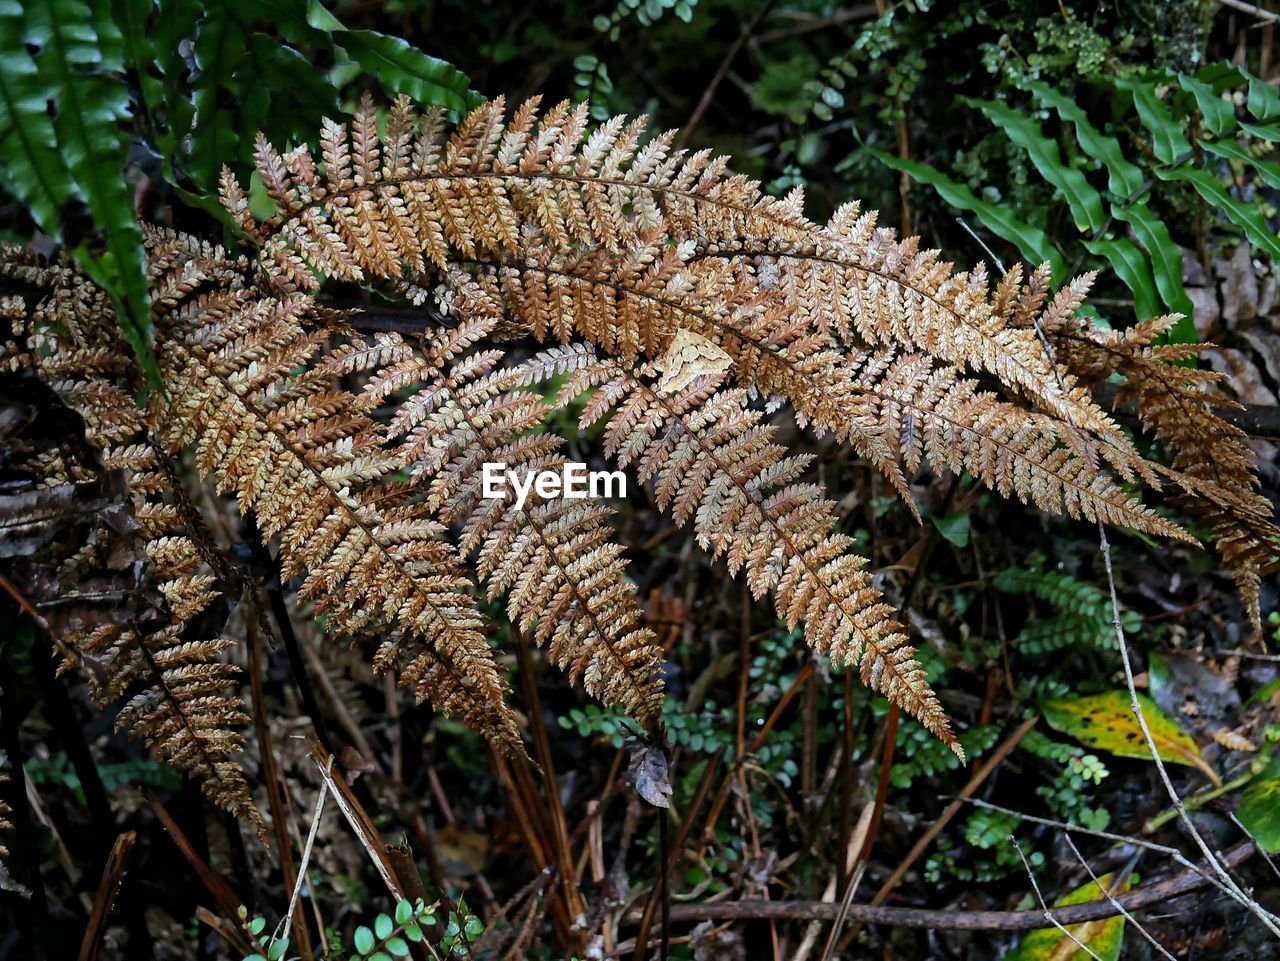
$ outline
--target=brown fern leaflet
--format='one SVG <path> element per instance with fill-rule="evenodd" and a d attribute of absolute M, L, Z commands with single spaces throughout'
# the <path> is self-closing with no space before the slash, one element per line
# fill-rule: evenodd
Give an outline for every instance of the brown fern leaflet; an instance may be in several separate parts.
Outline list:
<path fill-rule="evenodd" d="M 408 465 L 388 449 L 384 429 L 368 416 L 380 399 L 378 373 L 404 359 L 405 348 L 343 336 L 329 326 L 333 319 L 306 295 L 266 296 L 246 285 L 221 255 L 194 248 L 185 238 L 158 235 L 151 264 L 159 276 L 152 300 L 166 335 L 158 340 L 157 355 L 176 410 L 172 417 L 166 399 L 153 398 L 152 415 L 171 450 L 193 446 L 199 469 L 213 477 L 220 491 L 235 491 L 243 511 L 252 509 L 263 533 L 280 541 L 283 577 L 303 576 L 298 598 L 313 601 L 338 633 L 382 638 L 374 665 L 397 671 L 401 682 L 442 709 L 454 713 L 509 752 L 522 753 L 518 731 L 504 697 L 504 685 L 482 631 L 483 624 L 442 527 L 395 473 Z M 358 373 L 372 377 L 371 386 L 356 395 L 344 389 L 340 381 Z"/>
<path fill-rule="evenodd" d="M 1172 452 L 1172 470 L 1157 467 L 1178 491 L 1174 502 L 1205 526 L 1234 578 L 1256 636 L 1261 634 L 1260 579 L 1280 568 L 1280 529 L 1276 526 L 1270 502 L 1258 492 L 1256 460 L 1243 432 L 1217 415 L 1215 409 L 1234 405 L 1214 389 L 1222 375 L 1185 365 L 1194 358 L 1200 345 L 1158 344 L 1154 341 L 1177 321 L 1175 317 L 1155 318 L 1122 332 L 1107 331 L 1065 315 L 1050 329 L 1059 355 L 1084 381 L 1098 382 L 1115 373 L 1125 378 L 1117 399 L 1135 401 L 1143 426 Z"/>
<path fill-rule="evenodd" d="M 817 485 L 799 482 L 810 456 L 793 456 L 773 440 L 775 428 L 763 423 L 761 413 L 749 407 L 745 390 L 725 386 L 725 366 L 717 365 L 714 349 L 685 337 L 685 353 L 696 353 L 695 367 L 677 351 L 663 359 L 660 380 L 653 364 L 633 371 L 583 345 L 552 349 L 524 366 L 530 383 L 569 373 L 560 395 L 563 402 L 593 390 L 581 419 L 584 426 L 608 417 L 604 436 L 606 453 L 623 465 L 634 465 L 642 481 L 653 483 L 657 504 L 682 525 L 692 521 L 701 546 L 725 557 L 731 574 L 742 570 L 756 599 L 773 592 L 778 616 L 792 628 L 804 621 L 808 643 L 838 664 L 857 666 L 863 682 L 909 712 L 964 759 L 963 753 L 892 608 L 871 584 L 865 560 L 849 552 L 850 537 L 836 532 L 836 510 Z"/>
<path fill-rule="evenodd" d="M 104 294 L 66 264 L 42 265 L 21 251 L 5 250 L 0 273 L 45 294 L 30 318 L 25 309 L 11 313 L 13 339 L 5 346 L 8 360 L 35 370 L 65 404 L 83 416 L 86 438 L 99 452 L 103 470 L 124 474 L 133 510 L 99 519 L 89 542 L 48 560 L 55 570 L 49 620 L 59 630 L 67 655 L 83 665 L 100 701 L 124 699 L 116 725 L 143 739 L 160 758 L 198 782 L 211 801 L 249 822 L 264 837 L 264 829 L 236 755 L 242 750 L 248 714 L 236 688 L 240 671 L 222 657 L 236 642 L 225 638 L 201 636 L 197 623 L 221 597 L 216 578 L 202 562 L 201 552 L 184 527 L 182 511 L 164 496 L 169 485 L 145 417 L 127 387 L 130 361 Z M 145 576 L 165 610 L 148 609 L 140 581 L 142 558 L 150 566 Z M 80 595 L 98 598 L 122 591 L 123 606 L 103 612 L 98 601 L 85 602 Z M 69 479 L 60 463 L 45 483 Z"/>
<path fill-rule="evenodd" d="M 464 554 L 477 554 L 477 573 L 487 581 L 491 599 L 505 593 L 511 622 L 548 647 L 551 659 L 604 704 L 618 704 L 648 728 L 654 728 L 661 710 L 660 649 L 643 621 L 643 611 L 608 522 L 612 512 L 605 503 L 560 499 L 514 505 L 509 491 L 504 498 L 482 498 L 482 468 L 485 463 L 503 463 L 508 471 L 557 471 L 568 461 L 559 451 L 564 439 L 538 430 L 551 410 L 535 394 L 517 390 L 519 375 L 496 368 L 503 355 L 494 349 L 459 357 L 464 349 L 489 335 L 502 318 L 501 305 L 490 300 L 463 275 L 453 275 L 450 289 L 452 308 L 463 322 L 430 341 L 424 355 L 406 356 L 368 386 L 377 395 L 416 381 L 420 388 L 399 406 L 388 430 L 400 461 L 410 464 L 415 486 L 422 487 L 427 507 L 448 523 L 462 526 L 458 545 Z M 381 342 L 393 350 L 401 342 L 389 334 Z"/>

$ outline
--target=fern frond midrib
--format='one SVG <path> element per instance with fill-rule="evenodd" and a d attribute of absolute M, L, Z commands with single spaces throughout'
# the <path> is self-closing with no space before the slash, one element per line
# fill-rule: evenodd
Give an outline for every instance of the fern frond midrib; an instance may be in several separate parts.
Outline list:
<path fill-rule="evenodd" d="M 476 258 L 451 258 L 452 263 L 468 264 L 495 269 L 507 269 L 519 272 L 529 271 L 563 277 L 589 285 L 609 288 L 619 293 L 643 299 L 680 312 L 712 326 L 760 352 L 770 354 L 774 360 L 813 388 L 815 392 L 824 393 L 824 388 L 807 373 L 799 369 L 782 355 L 775 346 L 757 341 L 711 314 L 625 285 L 561 270 L 524 264 L 497 263 Z M 894 396 L 893 401 L 926 417 L 934 418 L 957 430 L 976 435 L 1007 453 L 1011 458 L 1040 470 L 1045 467 L 999 439 L 973 431 L 972 426 L 961 423 L 934 409 L 921 406 L 913 400 L 904 400 Z M 1065 486 L 1079 492 L 1088 500 L 1100 500 L 1117 509 L 1130 513 L 1133 509 L 1124 501 L 1116 501 L 1103 497 L 1090 488 L 1055 472 L 1054 477 Z M 875 390 L 860 389 L 862 396 L 872 395 L 882 399 L 884 395 Z M 836 430 L 838 425 L 824 424 L 829 429 Z"/>
<path fill-rule="evenodd" d="M 568 586 L 580 609 L 585 611 L 593 627 L 595 636 L 603 642 L 615 664 L 627 673 L 628 683 L 635 694 L 639 704 L 645 697 L 644 686 L 633 679 L 627 660 L 614 646 L 611 633 L 601 622 L 582 593 L 577 579 L 573 577 L 545 532 L 545 528 L 537 516 L 536 505 L 527 506 L 521 512 L 560 573 L 563 581 Z M 448 381 L 448 389 L 453 402 L 462 415 L 476 440 L 480 440 L 484 435 L 475 423 L 468 405 L 462 402 L 452 381 Z M 492 443 L 485 441 L 483 447 L 491 457 L 498 451 Z"/>
<path fill-rule="evenodd" d="M 981 327 L 967 322 L 964 315 L 929 291 L 906 283 L 901 278 L 867 265 L 818 254 L 788 250 L 772 250 L 765 247 L 751 248 L 717 248 L 697 252 L 688 258 L 687 263 L 692 263 L 719 258 L 728 260 L 767 257 L 826 264 L 872 276 L 904 290 L 908 290 L 927 300 L 934 306 L 950 315 L 962 326 L 978 335 L 995 350 L 1006 351 L 1006 345 L 1001 344 Z M 1024 372 L 1031 382 L 1038 383 L 1044 372 L 1030 371 L 1022 361 L 1014 354 L 1011 358 L 1015 367 Z"/>
<path fill-rule="evenodd" d="M 359 183 L 349 187 L 331 189 L 326 187 L 324 193 L 292 208 L 287 215 L 276 215 L 263 223 L 262 227 L 272 230 L 293 222 L 306 213 L 330 203 L 334 197 L 349 199 L 363 193 L 374 192 L 383 187 L 443 180 L 454 181 L 477 180 L 518 180 L 526 182 L 551 181 L 610 187 L 624 187 L 661 195 L 670 195 L 764 218 L 793 230 L 798 226 L 762 209 L 741 205 L 675 188 L 635 182 L 621 178 L 545 172 L 471 171 L 418 173 L 401 177 L 384 177 L 370 183 Z"/>
<path fill-rule="evenodd" d="M 390 567 L 398 569 L 398 563 L 352 509 L 343 502 L 327 478 L 296 451 L 278 429 L 272 426 L 268 417 L 254 406 L 249 399 L 226 383 L 224 379 L 194 352 L 179 342 L 171 340 L 170 344 L 182 353 L 190 363 L 197 365 L 222 384 L 228 395 L 246 410 L 248 416 L 254 418 L 265 432 L 271 434 L 283 450 L 287 452 L 333 496 L 332 501 L 347 517 L 352 526 L 358 528 L 385 559 Z M 419 595 L 448 636 L 453 634 L 455 628 L 434 602 L 429 592 L 422 591 L 418 579 L 407 575 L 415 593 Z M 456 663 L 447 651 L 434 646 L 429 649 L 431 656 L 440 662 L 454 681 L 463 687 L 468 676 Z"/>

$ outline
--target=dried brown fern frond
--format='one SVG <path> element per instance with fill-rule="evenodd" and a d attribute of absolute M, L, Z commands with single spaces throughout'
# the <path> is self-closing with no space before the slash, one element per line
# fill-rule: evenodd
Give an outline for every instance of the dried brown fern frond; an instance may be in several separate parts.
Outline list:
<path fill-rule="evenodd" d="M 758 351 L 739 353 L 734 369 L 750 364 L 751 384 L 791 397 L 800 416 L 828 428 L 882 470 L 910 503 L 903 468 L 913 474 L 925 460 L 937 469 L 966 470 L 1005 497 L 1017 497 L 1044 510 L 1184 539 L 1186 534 L 1123 491 L 1099 462 L 1105 458 L 1125 481 L 1152 474 L 1153 468 L 1092 440 L 1056 418 L 1003 401 L 927 355 L 852 351 L 836 355 L 785 319 L 763 312 L 734 326 L 774 342 Z M 502 300 L 508 312 L 535 332 L 576 330 L 607 349 L 628 329 L 671 330 L 668 346 L 678 331 L 688 329 L 723 348 L 728 327 L 713 307 L 719 292 L 711 285 L 688 290 L 688 274 L 607 262 L 603 254 L 573 255 L 573 266 L 546 267 L 552 253 L 530 251 L 529 263 L 480 275 L 477 281 Z"/>
<path fill-rule="evenodd" d="M 1243 431 L 1219 417 L 1214 409 L 1236 406 L 1215 388 L 1223 376 L 1185 364 L 1194 359 L 1203 345 L 1159 344 L 1154 342 L 1179 319 L 1175 316 L 1151 319 L 1124 331 L 1109 331 L 1064 315 L 1049 331 L 1059 357 L 1087 383 L 1098 383 L 1116 373 L 1124 379 L 1116 400 L 1135 403 L 1142 425 L 1171 451 L 1171 469 L 1159 468 L 1177 491 L 1172 499 L 1185 512 L 1204 525 L 1234 579 L 1256 635 L 1261 633 L 1260 578 L 1280 568 L 1280 534 L 1270 501 L 1259 492 L 1257 460 Z"/>
<path fill-rule="evenodd" d="M 531 489 L 521 505 L 508 484 L 502 497 L 484 497 L 482 469 L 487 462 L 522 477 L 544 471 L 560 472 L 568 462 L 560 450 L 564 439 L 539 430 L 551 409 L 535 394 L 512 389 L 519 380 L 515 373 L 495 369 L 503 355 L 497 350 L 483 350 L 463 356 L 465 349 L 488 335 L 502 319 L 501 304 L 491 301 L 464 275 L 455 275 L 451 309 L 463 322 L 425 344 L 425 353 L 407 356 L 372 379 L 365 392 L 376 397 L 410 386 L 418 389 L 398 407 L 388 430 L 399 460 L 410 466 L 413 488 L 420 489 L 427 508 L 447 523 L 461 526 L 460 548 L 477 556 L 477 572 L 487 583 L 490 598 L 506 593 L 510 621 L 548 647 L 551 660 L 606 705 L 619 705 L 647 728 L 656 725 L 662 707 L 661 650 L 643 621 L 643 613 L 609 522 L 612 512 L 606 502 L 564 498 L 542 499 Z M 377 342 L 390 353 L 402 351 L 397 335 L 386 335 Z"/>
<path fill-rule="evenodd" d="M 791 455 L 772 439 L 775 432 L 747 402 L 746 390 L 725 384 L 730 359 L 712 343 L 686 332 L 658 364 L 631 369 L 581 344 L 548 350 L 523 366 L 530 383 L 568 374 L 560 395 L 562 403 L 592 390 L 581 419 L 584 426 L 607 418 L 604 433 L 605 454 L 624 466 L 633 465 L 642 481 L 652 483 L 656 501 L 679 524 L 692 523 L 700 545 L 725 558 L 731 573 L 743 572 L 755 598 L 773 594 L 777 613 L 792 628 L 803 622 L 808 643 L 840 665 L 856 666 L 864 683 L 907 711 L 963 758 L 963 753 L 893 610 L 873 585 L 864 559 L 849 551 L 851 539 L 837 531 L 835 508 L 817 485 L 799 482 L 810 457 Z"/>
<path fill-rule="evenodd" d="M 901 459 L 910 474 L 926 461 L 935 469 L 969 473 L 1005 498 L 1016 498 L 1047 511 L 1197 543 L 1193 537 L 1127 492 L 1089 456 L 1094 452 L 1070 426 L 1044 414 L 1015 407 L 925 355 L 884 355 L 870 359 L 861 374 L 871 396 L 866 403 L 878 419 L 891 456 Z M 1128 481 L 1135 477 L 1128 464 L 1120 463 L 1121 476 Z"/>
<path fill-rule="evenodd" d="M 228 171 L 222 181 L 224 205 L 258 244 L 267 282 L 287 296 L 318 287 L 324 278 L 381 283 L 418 300 L 434 280 L 466 272 L 482 296 L 540 341 L 586 339 L 628 369 L 638 361 L 663 357 L 684 332 L 726 356 L 727 371 L 748 394 L 776 394 L 792 404 L 801 424 L 850 444 L 875 464 L 910 503 L 907 476 L 926 460 L 939 469 L 966 470 L 994 489 L 1045 509 L 1174 537 L 1186 535 L 1119 487 L 1120 480 L 1159 488 L 1158 475 L 1088 392 L 1049 360 L 1028 320 L 1071 314 L 1087 288 L 1087 277 L 1050 300 L 1040 272 L 1025 287 L 1014 273 L 991 292 L 981 269 L 965 275 L 881 230 L 850 206 L 822 228 L 805 219 L 799 193 L 780 201 L 763 196 L 755 183 L 728 174 L 724 159 L 671 151 L 667 136 L 641 146 L 642 124 L 617 118 L 589 132 L 586 109 L 560 105 L 539 116 L 537 102 L 525 103 L 508 122 L 501 101 L 481 106 L 448 135 L 438 113 L 419 117 L 405 97 L 395 103 L 380 135 L 373 101 L 366 97 L 350 125 L 325 122 L 316 158 L 303 146 L 283 157 L 260 137 L 256 166 L 279 212 L 261 225 L 253 220 L 243 191 Z M 965 367 L 991 374 L 1012 397 L 1001 398 L 961 374 Z"/>
<path fill-rule="evenodd" d="M 6 250 L 0 260 L 0 274 L 43 292 L 44 297 L 28 318 L 28 311 L 10 314 L 13 338 L 6 344 L 6 360 L 14 360 L 49 383 L 60 402 L 81 415 L 84 437 L 100 456 L 99 470 L 121 480 L 129 504 L 100 509 L 83 545 L 60 538 L 34 558 L 46 595 L 39 607 L 67 653 L 83 666 L 96 696 L 102 702 L 124 699 L 116 726 L 141 739 L 164 761 L 199 783 L 210 801 L 244 819 L 263 835 L 264 829 L 236 756 L 243 748 L 247 711 L 236 690 L 240 671 L 222 657 L 235 642 L 202 634 L 202 623 L 220 599 L 219 586 L 184 527 L 183 513 L 164 494 L 171 482 L 161 472 L 146 421 L 127 387 L 128 357 L 104 294 L 65 264 L 44 265 L 18 251 Z M 66 476 L 49 475 L 44 482 L 59 487 Z M 74 438 L 63 438 L 62 449 L 70 449 Z"/>
<path fill-rule="evenodd" d="M 234 177 L 224 176 L 224 204 L 260 242 L 269 274 L 283 287 L 316 286 L 318 275 L 424 284 L 430 268 L 461 264 L 490 272 L 510 314 L 541 339 L 586 338 L 625 362 L 661 356 L 678 330 L 690 328 L 730 354 L 740 384 L 787 398 L 805 423 L 859 446 L 906 496 L 906 483 L 896 460 L 879 440 L 872 393 L 855 375 L 874 355 L 843 340 L 921 349 L 925 355 L 990 371 L 1055 414 L 1054 420 L 1012 404 L 985 404 L 987 416 L 944 425 L 972 442 L 954 448 L 974 462 L 997 456 L 1028 464 L 1028 484 L 1013 491 L 1024 498 L 1089 519 L 1118 520 L 1109 480 L 1095 480 L 1097 462 L 1156 487 L 1156 477 L 1121 431 L 1066 374 L 1050 366 L 1035 333 L 1013 323 L 1029 299 L 1008 296 L 1007 283 L 991 298 L 980 273 L 959 275 L 908 245 L 892 249 L 873 221 L 846 208 L 824 229 L 805 221 L 797 194 L 782 202 L 761 195 L 756 185 L 726 174 L 724 160 L 670 152 L 664 137 L 640 148 L 637 126 L 617 119 L 586 135 L 586 112 L 557 106 L 540 118 L 528 103 L 506 124 L 501 101 L 477 109 L 445 142 L 439 117 L 418 118 L 404 98 L 396 102 L 380 138 L 372 103 L 367 97 L 350 126 L 327 123 L 321 137 L 322 170 L 302 147 L 283 158 L 260 139 L 257 166 L 280 212 L 261 226 L 254 223 Z M 1049 486 L 1070 493 L 1056 505 L 1036 487 L 1039 475 L 1061 471 Z M 720 250 L 732 236 L 755 236 L 749 257 Z M 1046 455 L 1065 443 L 1088 465 L 1083 484 L 1074 459 Z M 1053 302 L 1056 311 L 1085 288 L 1079 284 Z M 756 256 L 779 242 L 793 254 Z M 920 418 L 943 426 L 946 417 L 935 409 Z"/>
<path fill-rule="evenodd" d="M 218 252 L 203 251 L 181 236 L 157 233 L 151 237 L 153 302 L 159 336 L 156 353 L 171 399 L 152 397 L 150 415 L 171 451 L 193 446 L 197 465 L 223 492 L 232 491 L 268 537 L 279 537 L 283 577 L 302 576 L 299 599 L 314 601 L 336 633 L 383 638 L 374 665 L 398 672 L 400 682 L 440 709 L 456 715 L 508 753 L 524 753 L 505 695 L 505 684 L 483 635 L 483 623 L 442 527 L 396 474 L 406 466 L 370 414 L 381 398 L 378 389 L 354 394 L 342 386 L 345 379 L 359 374 L 373 379 L 413 354 L 406 344 L 368 343 L 330 326 L 335 319 L 305 295 L 267 296 L 242 283 L 242 275 Z"/>
<path fill-rule="evenodd" d="M 507 122 L 502 99 L 481 105 L 446 139 L 438 112 L 419 118 L 406 98 L 396 101 L 380 137 L 373 102 L 366 96 L 350 126 L 327 121 L 320 135 L 320 166 L 303 147 L 283 157 L 261 137 L 256 147 L 257 168 L 280 212 L 261 226 L 253 221 L 244 192 L 228 171 L 222 179 L 223 202 L 245 231 L 263 245 L 263 261 L 275 280 L 288 288 L 314 288 L 320 276 L 422 283 L 429 265 L 441 270 L 456 259 L 492 261 L 525 254 L 525 234 L 535 230 L 540 247 L 563 254 L 585 250 L 615 254 L 652 246 L 654 236 L 680 246 L 686 265 L 703 262 L 712 275 L 737 277 L 738 304 L 774 300 L 770 318 L 847 347 L 904 347 L 992 374 L 1059 418 L 1093 432 L 1130 459 L 1137 457 L 1122 432 L 1085 392 L 1053 370 L 1034 333 L 1011 323 L 1011 305 L 991 295 L 983 270 L 958 274 L 934 252 L 919 252 L 917 238 L 899 242 L 851 204 L 823 227 L 806 220 L 800 191 L 780 200 L 764 195 L 755 182 L 729 174 L 725 157 L 671 150 L 670 133 L 641 145 L 645 121 L 617 117 L 589 131 L 587 106 L 558 105 L 539 116 L 537 100 L 523 104 Z M 628 332 L 617 344 L 624 361 L 638 348 L 657 357 L 671 333 L 663 330 Z M 768 338 L 751 338 L 742 344 L 747 368 Z M 738 343 L 722 345 L 737 358 Z M 745 319 L 724 314 L 731 325 Z"/>

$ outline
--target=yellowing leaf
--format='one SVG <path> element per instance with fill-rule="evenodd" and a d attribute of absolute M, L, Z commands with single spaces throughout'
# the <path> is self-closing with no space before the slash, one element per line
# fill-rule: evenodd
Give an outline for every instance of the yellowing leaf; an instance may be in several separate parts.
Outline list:
<path fill-rule="evenodd" d="M 1075 943 L 1086 945 L 1101 961 L 1117 961 L 1123 942 L 1124 918 L 1118 915 L 1110 918 L 1066 926 L 1071 938 L 1056 927 L 1034 930 L 1024 937 L 1016 950 L 1005 957 L 1004 961 L 1090 961 L 1090 955 Z M 1111 887 L 1115 883 L 1112 874 L 1107 874 L 1076 889 L 1057 901 L 1055 906 L 1065 906 L 1100 900 L 1108 893 L 1115 895 L 1127 892 L 1137 876 L 1132 874 L 1124 883 Z"/>
<path fill-rule="evenodd" d="M 1075 738 L 1085 744 L 1120 756 L 1149 759 L 1150 752 L 1137 718 L 1131 710 L 1129 696 L 1126 691 L 1113 691 L 1098 695 L 1062 698 L 1041 702 L 1040 707 L 1047 721 L 1054 729 Z M 1138 695 L 1142 710 L 1160 758 L 1164 761 L 1199 768 L 1218 786 L 1222 781 L 1215 769 L 1204 760 L 1196 743 L 1180 726 L 1147 697 Z"/>

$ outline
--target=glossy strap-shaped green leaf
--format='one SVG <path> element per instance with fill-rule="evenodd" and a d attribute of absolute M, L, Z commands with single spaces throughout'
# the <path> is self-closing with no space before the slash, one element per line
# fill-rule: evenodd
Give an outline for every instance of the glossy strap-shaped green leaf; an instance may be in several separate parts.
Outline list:
<path fill-rule="evenodd" d="M 242 23 L 214 8 L 201 19 L 196 29 L 194 51 L 199 73 L 192 92 L 195 110 L 188 173 L 199 188 L 207 193 L 215 190 L 222 165 L 240 160 L 241 132 L 245 121 L 231 106 L 233 98 L 222 93 L 240 86 L 233 80 L 233 73 L 247 46 L 247 36 Z"/>
<path fill-rule="evenodd" d="M 1235 112 L 1232 106 L 1220 98 L 1210 85 L 1189 75 L 1178 74 L 1178 84 L 1195 98 L 1196 105 L 1203 119 L 1204 128 L 1217 135 L 1221 135 L 1235 127 Z"/>
<path fill-rule="evenodd" d="M 1261 125 L 1241 121 L 1238 125 L 1240 130 L 1258 139 L 1273 143 L 1280 142 L 1280 124 Z"/>
<path fill-rule="evenodd" d="M 1063 161 L 1057 143 L 1043 133 L 1037 122 L 1004 104 L 992 101 L 968 101 L 978 108 L 1009 137 L 1012 142 L 1024 150 L 1042 176 L 1057 189 L 1067 203 L 1077 228 L 1081 231 L 1102 231 L 1107 220 L 1101 195 L 1090 185 L 1082 172 L 1066 165 Z"/>
<path fill-rule="evenodd" d="M 1026 150 L 1036 168 L 1066 198 L 1078 230 L 1100 234 L 1109 224 L 1102 197 L 1088 182 L 1081 171 L 1069 167 L 1063 162 L 1057 143 L 1046 136 L 1037 122 L 1002 104 L 976 100 L 975 105 L 1007 134 L 1014 143 Z M 1139 246 L 1125 238 L 1089 237 L 1082 242 L 1093 255 L 1104 258 L 1133 294 L 1136 314 L 1143 319 L 1162 313 L 1162 299 L 1153 274 L 1152 264 Z M 1059 111 L 1076 125 L 1077 133 L 1083 125 L 1091 147 L 1110 154 L 1105 161 L 1114 188 L 1136 193 L 1141 187 L 1141 173 L 1122 156 L 1117 141 L 1102 136 L 1084 117 L 1078 106 L 1041 84 L 1045 100 L 1067 109 Z M 1180 274 L 1177 278 L 1176 294 L 1182 294 Z M 1194 333 L 1194 326 L 1182 333 Z M 1180 270 L 1180 258 L 1176 258 L 1176 266 Z"/>
<path fill-rule="evenodd" d="M 336 42 L 363 71 L 377 78 L 384 88 L 394 94 L 406 94 L 419 104 L 434 104 L 446 107 L 460 115 L 477 105 L 478 98 L 470 92 L 467 77 L 445 61 L 427 55 L 402 39 L 368 30 L 351 30 L 336 38 Z"/>
<path fill-rule="evenodd" d="M 1145 180 L 1140 168 L 1126 158 L 1118 140 L 1099 131 L 1088 119 L 1084 111 L 1076 102 L 1059 91 L 1039 81 L 1032 81 L 1027 84 L 1029 90 L 1042 102 L 1054 108 L 1062 119 L 1075 125 L 1076 139 L 1082 150 L 1092 158 L 1102 163 L 1107 171 L 1109 180 L 1108 187 L 1111 192 L 1126 200 L 1142 190 Z"/>
<path fill-rule="evenodd" d="M 1146 319 L 1163 314 L 1163 306 L 1155 281 L 1151 265 L 1143 251 L 1134 243 L 1126 238 L 1102 239 L 1095 240 L 1087 239 L 1083 241 L 1085 247 L 1094 255 L 1103 257 L 1133 294 L 1135 311 L 1138 319 Z"/>
<path fill-rule="evenodd" d="M 25 46 L 23 11 L 17 0 L 0 0 L 0 164 L 5 169 L 5 189 L 25 204 L 40 227 L 52 236 L 57 233 L 62 207 L 72 195 L 73 185 L 65 164 L 56 147 L 56 137 L 47 110 L 47 96 L 35 62 Z"/>
<path fill-rule="evenodd" d="M 1158 159 L 1169 164 L 1178 163 L 1192 148 L 1184 133 L 1182 126 L 1175 118 L 1167 106 L 1156 96 L 1154 84 L 1134 79 L 1116 80 L 1116 85 L 1130 94 L 1141 122 L 1153 136 L 1152 149 Z"/>
<path fill-rule="evenodd" d="M 122 77 L 124 48 L 121 35 L 104 10 L 77 0 L 31 0 L 23 5 L 25 42 L 38 50 L 34 58 L 40 84 L 52 106 L 52 124 L 61 161 L 73 184 L 73 194 L 84 202 L 103 237 L 105 250 L 98 254 L 82 243 L 71 250 L 89 274 L 111 295 L 124 334 L 138 358 L 158 384 L 158 369 L 150 353 L 151 335 L 149 303 L 140 230 L 133 211 L 133 188 L 124 175 L 129 139 L 122 123 L 130 118 L 128 90 Z M 41 225 L 55 236 L 62 236 L 58 220 Z"/>
<path fill-rule="evenodd" d="M 1252 155 L 1231 138 L 1212 141 L 1202 141 L 1201 146 L 1207 151 L 1221 157 L 1238 162 L 1256 171 L 1260 179 L 1270 187 L 1280 188 L 1280 166 Z"/>
<path fill-rule="evenodd" d="M 1251 77 L 1246 104 L 1247 109 L 1255 118 L 1265 121 L 1280 117 L 1280 94 L 1272 85 L 1257 77 Z"/>
<path fill-rule="evenodd" d="M 460 115 L 478 105 L 483 98 L 469 88 L 467 76 L 447 62 L 427 55 L 402 39 L 369 30 L 350 30 L 317 0 L 308 0 L 306 21 L 311 27 L 329 32 L 338 51 L 363 72 L 375 77 L 390 94 L 408 94 L 419 106 L 436 105 L 444 107 Z"/>
<path fill-rule="evenodd" d="M 1256 248 L 1267 252 L 1275 262 L 1280 262 L 1280 241 L 1269 227 L 1258 206 L 1242 201 L 1235 197 L 1209 171 L 1188 167 L 1173 167 L 1165 169 L 1157 169 L 1156 173 L 1161 179 L 1182 181 L 1190 184 L 1205 201 L 1222 209 L 1233 223 L 1240 227 L 1251 244 Z"/>
<path fill-rule="evenodd" d="M 1186 293 L 1182 281 L 1182 254 L 1172 240 L 1167 225 L 1152 212 L 1146 201 L 1124 204 L 1112 204 L 1112 215 L 1129 225 L 1137 241 L 1146 252 L 1151 263 L 1156 286 L 1167 309 L 1184 315 L 1188 324 L 1193 311 L 1193 305 Z M 1174 338 L 1183 343 L 1195 338 L 1193 325 L 1189 331 L 1184 329 L 1181 336 L 1191 335 L 1189 339 Z"/>
<path fill-rule="evenodd" d="M 1035 264 L 1050 263 L 1055 284 L 1065 279 L 1066 264 L 1053 246 L 1045 232 L 1020 220 L 1004 207 L 981 200 L 966 186 L 951 179 L 930 165 L 867 148 L 869 152 L 891 168 L 908 173 L 913 178 L 934 188 L 945 202 L 956 208 L 972 212 L 984 226 L 1003 239 L 1015 245 L 1026 260 Z"/>

